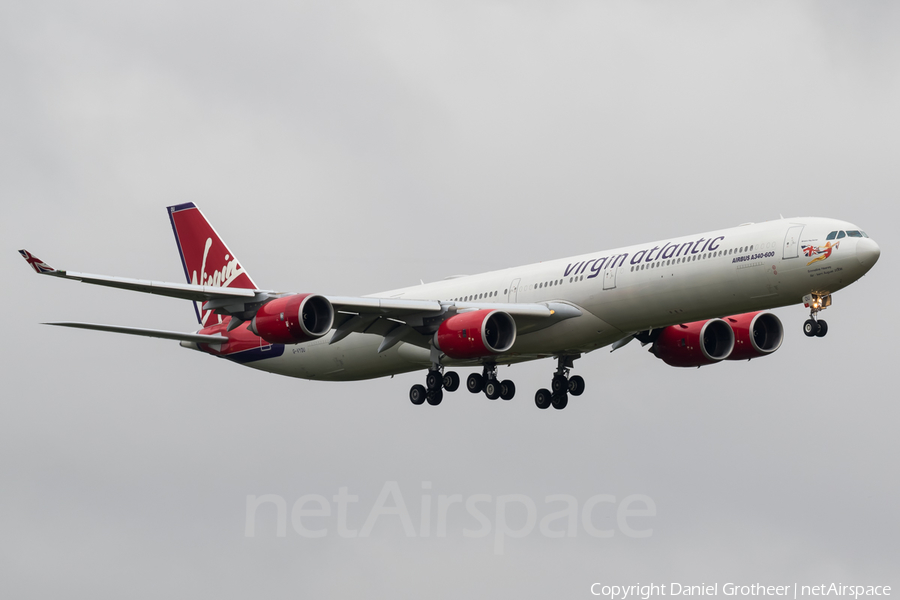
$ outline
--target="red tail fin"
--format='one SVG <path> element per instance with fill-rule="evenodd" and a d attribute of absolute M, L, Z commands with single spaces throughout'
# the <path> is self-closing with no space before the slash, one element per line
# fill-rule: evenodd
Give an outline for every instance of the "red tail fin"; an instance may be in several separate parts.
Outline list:
<path fill-rule="evenodd" d="M 254 283 L 199 209 L 192 202 L 178 205 L 167 207 L 184 269 L 187 282 L 196 285 L 256 289 Z M 209 311 L 203 311 L 195 304 L 198 320 L 204 327 L 221 321 L 221 316 Z"/>

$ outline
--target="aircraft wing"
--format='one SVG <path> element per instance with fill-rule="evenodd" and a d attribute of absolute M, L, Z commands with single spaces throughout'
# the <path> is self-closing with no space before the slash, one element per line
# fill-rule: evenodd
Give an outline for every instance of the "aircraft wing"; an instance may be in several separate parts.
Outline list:
<path fill-rule="evenodd" d="M 43 324 L 49 325 L 94 330 L 166 339 L 208 344 L 221 344 L 228 341 L 227 337 L 212 335 L 206 335 L 163 330 L 149 329 L 77 322 L 51 322 Z"/>
<path fill-rule="evenodd" d="M 355 332 L 376 334 L 385 337 L 382 349 L 386 349 L 401 341 L 427 346 L 429 338 L 413 329 L 441 322 L 447 315 L 466 311 L 487 309 L 504 311 L 515 319 L 518 331 L 522 333 L 547 327 L 559 321 L 582 315 L 581 310 L 573 304 L 562 302 L 528 303 L 488 303 L 369 297 L 324 296 L 334 308 L 336 315 L 333 327 L 337 330 L 330 343 L 335 343 Z M 84 273 L 55 269 L 26 250 L 19 250 L 21 254 L 37 273 L 92 284 L 206 303 L 206 309 L 236 316 L 242 321 L 251 317 L 262 302 L 287 294 L 268 290 L 164 282 Z M 221 337 L 83 323 L 50 323 L 65 326 L 204 343 L 221 343 Z"/>
<path fill-rule="evenodd" d="M 26 250 L 18 250 L 37 273 L 87 283 L 201 302 L 217 299 L 247 299 L 251 300 L 263 294 L 273 295 L 278 293 L 272 291 L 241 288 L 222 287 L 154 281 L 84 273 L 55 269 L 39 259 Z"/>
<path fill-rule="evenodd" d="M 422 300 L 391 298 L 357 297 L 348 297 L 326 296 L 337 311 L 361 314 L 375 314 L 390 317 L 401 317 L 409 314 L 434 312 L 439 313 L 449 306 L 455 307 L 457 311 L 483 309 L 491 309 L 502 310 L 516 316 L 539 318 L 552 316 L 554 311 L 546 304 L 488 303 L 464 302 L 451 302 L 431 300 Z"/>
<path fill-rule="evenodd" d="M 498 310 L 508 313 L 515 320 L 518 333 L 526 333 L 545 328 L 565 319 L 581 316 L 582 312 L 577 306 L 563 302 L 529 303 L 486 303 L 361 297 L 327 297 L 336 311 L 334 326 L 335 332 L 329 343 L 334 344 L 355 332 L 379 335 L 384 338 L 378 349 L 379 353 L 402 341 L 428 349 L 431 337 L 413 329 L 436 325 L 449 316 L 457 313 L 475 310 Z"/>

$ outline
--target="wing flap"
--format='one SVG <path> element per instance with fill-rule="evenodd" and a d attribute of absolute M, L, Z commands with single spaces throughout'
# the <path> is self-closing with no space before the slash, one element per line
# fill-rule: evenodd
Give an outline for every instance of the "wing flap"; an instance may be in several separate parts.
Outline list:
<path fill-rule="evenodd" d="M 392 317 L 406 314 L 432 312 L 439 312 L 443 309 L 440 301 L 386 298 L 356 297 L 325 296 L 334 305 L 335 310 L 363 314 L 381 314 Z"/>

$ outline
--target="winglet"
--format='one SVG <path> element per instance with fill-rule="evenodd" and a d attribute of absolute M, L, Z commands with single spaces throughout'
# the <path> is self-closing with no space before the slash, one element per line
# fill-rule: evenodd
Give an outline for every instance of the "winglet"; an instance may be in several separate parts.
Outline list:
<path fill-rule="evenodd" d="M 57 272 L 57 270 L 45 263 L 35 256 L 26 250 L 22 249 L 18 251 L 37 273 L 42 274 L 52 274 Z"/>

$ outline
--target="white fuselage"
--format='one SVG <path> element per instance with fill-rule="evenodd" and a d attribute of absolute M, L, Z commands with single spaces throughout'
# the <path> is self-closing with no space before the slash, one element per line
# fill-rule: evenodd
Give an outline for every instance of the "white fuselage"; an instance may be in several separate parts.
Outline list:
<path fill-rule="evenodd" d="M 437 300 L 455 305 L 456 310 L 493 304 L 560 302 L 577 306 L 582 314 L 536 331 L 519 333 L 510 352 L 490 358 L 490 362 L 504 364 L 564 354 L 585 353 L 613 343 L 636 332 L 700 320 L 801 303 L 806 293 L 832 294 L 863 276 L 872 265 L 863 256 L 874 244 L 868 238 L 846 237 L 825 257 L 804 254 L 804 247 L 822 248 L 830 231 L 859 229 L 850 223 L 825 218 L 800 218 L 759 223 L 463 277 L 373 294 L 377 298 Z M 381 336 L 357 332 L 334 344 L 329 344 L 333 332 L 312 342 L 286 346 L 281 356 L 247 364 L 252 367 L 289 376 L 325 380 L 349 380 L 373 378 L 425 368 L 431 364 L 429 350 L 404 342 L 378 354 Z M 444 359 L 443 363 L 478 366 L 479 362 Z"/>

